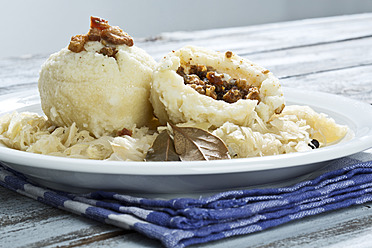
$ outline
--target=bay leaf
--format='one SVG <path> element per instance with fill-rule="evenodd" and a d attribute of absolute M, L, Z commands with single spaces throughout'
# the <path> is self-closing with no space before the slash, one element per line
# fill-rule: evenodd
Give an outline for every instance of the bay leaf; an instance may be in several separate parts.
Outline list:
<path fill-rule="evenodd" d="M 157 137 L 154 142 L 152 146 L 148 151 L 145 160 L 148 161 L 180 161 L 179 155 L 176 153 L 173 140 L 170 136 L 167 131 L 162 131 Z"/>
<path fill-rule="evenodd" d="M 223 141 L 218 137 L 214 135 L 209 132 L 199 128 L 191 127 L 178 127 L 174 125 L 170 124 L 172 128 L 173 132 L 173 138 L 174 142 L 175 150 L 179 155 L 181 161 L 209 160 L 230 159 L 230 157 L 228 153 L 228 149 Z"/>

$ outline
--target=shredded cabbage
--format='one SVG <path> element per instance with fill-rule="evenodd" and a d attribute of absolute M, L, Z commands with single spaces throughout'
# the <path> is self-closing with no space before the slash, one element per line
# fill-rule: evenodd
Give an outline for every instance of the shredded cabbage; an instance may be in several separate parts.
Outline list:
<path fill-rule="evenodd" d="M 213 131 L 213 134 L 221 138 L 227 144 L 231 156 L 238 158 L 261 156 L 274 155 L 311 150 L 311 148 L 308 144 L 314 139 L 318 140 L 321 148 L 322 147 L 338 141 L 344 137 L 348 131 L 348 127 L 336 124 L 333 119 L 328 117 L 324 114 L 317 113 L 308 106 L 286 106 L 281 114 L 272 116 L 268 123 L 264 123 L 257 118 L 256 123 L 250 127 L 239 126 L 228 122 Z"/>
<path fill-rule="evenodd" d="M 21 113 L 14 112 L 0 117 L 0 140 L 8 147 L 24 151 L 48 155 L 79 158 L 103 160 L 144 161 L 147 151 L 152 145 L 159 132 L 152 131 L 147 127 L 138 128 L 134 127 L 132 136 L 125 135 L 118 137 L 104 136 L 96 139 L 87 130 L 79 130 L 74 123 L 68 127 L 56 127 L 44 117 L 36 114 L 27 112 Z M 241 126 L 228 122 L 213 130 L 210 130 L 211 126 L 207 123 L 183 123 L 182 126 L 195 126 L 210 131 L 225 142 L 232 158 L 240 158 L 283 154 L 311 150 L 309 144 L 312 139 L 316 139 L 321 147 L 336 143 L 348 133 L 348 127 L 336 124 L 334 120 L 323 114 L 317 113 L 308 106 L 286 106 L 281 114 L 272 116 L 268 122 L 264 122 L 257 114 L 250 126 Z M 159 131 L 167 127 L 158 127 Z"/>

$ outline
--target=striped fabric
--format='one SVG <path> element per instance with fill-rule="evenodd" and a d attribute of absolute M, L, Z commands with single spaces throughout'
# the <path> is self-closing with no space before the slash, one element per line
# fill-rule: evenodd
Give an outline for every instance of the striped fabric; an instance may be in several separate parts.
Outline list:
<path fill-rule="evenodd" d="M 194 244 L 203 243 L 233 236 L 253 233 L 277 226 L 292 221 L 326 212 L 372 201 L 372 153 L 360 153 L 356 155 L 331 162 L 322 170 L 306 176 L 309 178 L 287 186 L 272 185 L 269 187 L 228 191 L 208 196 L 197 198 L 153 199 L 100 191 L 87 194 L 73 194 L 52 190 L 30 183 L 23 175 L 0 164 L 0 184 L 4 187 L 49 205 L 99 221 L 127 229 L 133 229 L 151 238 L 160 240 L 165 247 L 184 247 Z"/>

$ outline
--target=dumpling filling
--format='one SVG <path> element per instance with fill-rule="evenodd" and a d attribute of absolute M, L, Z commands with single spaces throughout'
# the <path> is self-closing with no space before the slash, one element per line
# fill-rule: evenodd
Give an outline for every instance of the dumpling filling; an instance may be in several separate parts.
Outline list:
<path fill-rule="evenodd" d="M 186 69 L 181 65 L 177 70 L 177 74 L 183 77 L 185 85 L 188 85 L 199 93 L 210 97 L 216 100 L 222 100 L 229 103 L 234 103 L 241 99 L 247 99 L 260 101 L 259 92 L 258 87 L 249 84 L 246 79 L 237 78 L 233 78 L 229 75 L 225 73 L 219 73 L 212 66 L 199 65 L 191 65 Z"/>

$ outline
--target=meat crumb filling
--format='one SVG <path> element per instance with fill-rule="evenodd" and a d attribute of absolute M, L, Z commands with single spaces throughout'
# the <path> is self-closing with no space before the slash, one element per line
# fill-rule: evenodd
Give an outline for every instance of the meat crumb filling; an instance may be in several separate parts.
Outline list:
<path fill-rule="evenodd" d="M 84 35 L 76 35 L 72 37 L 69 45 L 68 49 L 73 52 L 78 53 L 85 50 L 84 47 L 85 43 L 89 41 L 97 41 L 101 42 L 105 46 L 98 53 L 111 57 L 115 57 L 117 51 L 115 45 L 122 45 L 133 46 L 134 44 L 132 37 L 117 26 L 110 26 L 107 21 L 101 18 L 95 17 L 91 17 L 91 22 L 90 29 L 88 33 Z"/>
<path fill-rule="evenodd" d="M 213 67 L 198 64 L 196 65 L 191 65 L 187 73 L 185 68 L 181 66 L 177 69 L 177 74 L 183 77 L 184 81 L 184 84 L 192 88 L 199 93 L 210 97 L 216 100 L 222 100 L 229 103 L 234 103 L 241 99 L 245 99 L 256 100 L 260 102 L 259 92 L 258 88 L 249 84 L 247 80 L 238 78 L 239 79 L 232 78 L 228 75 L 223 73 L 223 74 L 218 73 Z"/>

